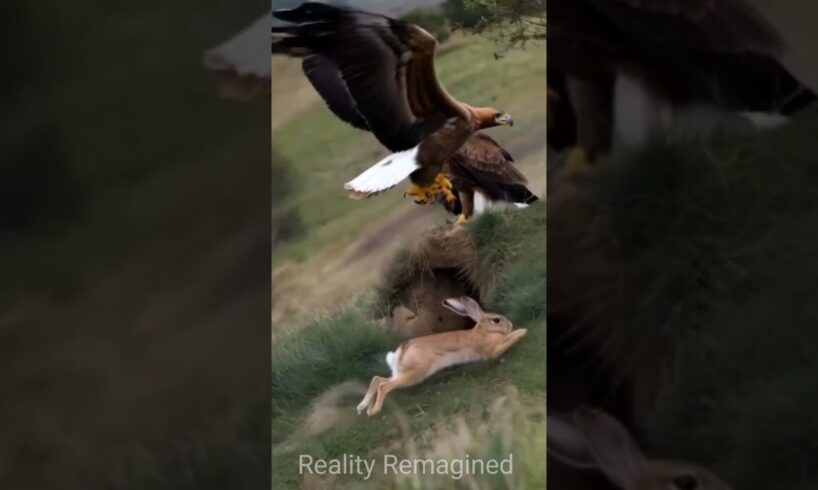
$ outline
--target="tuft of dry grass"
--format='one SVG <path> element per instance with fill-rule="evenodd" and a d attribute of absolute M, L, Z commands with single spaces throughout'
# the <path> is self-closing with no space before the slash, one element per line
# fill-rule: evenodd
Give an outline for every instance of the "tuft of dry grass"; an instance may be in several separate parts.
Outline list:
<path fill-rule="evenodd" d="M 312 401 L 303 420 L 288 438 L 274 446 L 273 453 L 290 451 L 305 439 L 319 436 L 338 426 L 350 423 L 356 417 L 356 413 L 350 409 L 350 399 L 357 397 L 354 402 L 357 403 L 367 390 L 367 386 L 361 382 L 353 380 L 349 380 L 333 386 L 322 393 Z"/>
<path fill-rule="evenodd" d="M 462 479 L 424 474 L 399 477 L 391 482 L 395 488 L 403 490 L 520 490 L 528 488 L 545 488 L 546 476 L 543 462 L 546 449 L 545 405 L 539 400 L 533 403 L 524 401 L 514 385 L 507 385 L 501 395 L 492 400 L 481 417 L 461 415 L 442 422 L 427 433 L 413 435 L 412 444 L 406 446 L 415 450 L 407 455 L 411 458 L 453 461 L 466 459 L 503 460 L 511 457 L 513 471 L 509 474 L 487 475 L 464 474 Z"/>

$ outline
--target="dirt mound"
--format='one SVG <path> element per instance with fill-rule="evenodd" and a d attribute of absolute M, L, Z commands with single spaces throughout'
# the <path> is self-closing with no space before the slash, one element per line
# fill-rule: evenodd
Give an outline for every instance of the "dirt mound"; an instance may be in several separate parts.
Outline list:
<path fill-rule="evenodd" d="M 479 301 L 484 289 L 477 279 L 478 255 L 476 247 L 466 228 L 444 225 L 426 230 L 412 248 L 400 254 L 387 271 L 381 290 L 385 298 L 385 315 L 389 315 L 391 328 L 411 337 L 446 331 L 470 328 L 473 324 L 472 320 L 457 315 L 442 306 L 443 299 L 467 295 Z"/>

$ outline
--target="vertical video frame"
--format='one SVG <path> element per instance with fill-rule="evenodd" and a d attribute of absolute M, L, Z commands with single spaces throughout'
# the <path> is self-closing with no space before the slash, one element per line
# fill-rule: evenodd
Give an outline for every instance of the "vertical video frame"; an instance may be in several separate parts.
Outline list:
<path fill-rule="evenodd" d="M 284 488 L 545 488 L 545 312 L 546 65 L 544 35 L 544 3 L 533 2 L 524 10 L 513 2 L 420 1 L 272 2 L 272 78 L 273 220 L 281 225 L 273 231 L 272 392 L 273 485 Z M 254 91 L 251 77 L 231 88 Z"/>

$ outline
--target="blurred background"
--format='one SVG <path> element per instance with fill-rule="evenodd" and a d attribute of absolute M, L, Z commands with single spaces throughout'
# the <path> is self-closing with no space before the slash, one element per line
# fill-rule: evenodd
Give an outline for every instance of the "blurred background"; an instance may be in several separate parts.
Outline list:
<path fill-rule="evenodd" d="M 818 485 L 816 362 L 810 348 L 816 341 L 816 221 L 818 217 L 816 68 L 815 3 L 802 1 L 650 2 L 607 0 L 549 1 L 549 85 L 562 76 L 610 86 L 592 95 L 566 91 L 551 105 L 549 134 L 548 245 L 548 413 L 564 413 L 584 404 L 602 408 L 621 420 L 650 457 L 703 464 L 736 489 L 803 489 Z M 563 171 L 575 147 L 582 146 L 573 117 L 581 112 L 612 123 L 612 144 L 598 153 L 594 169 L 585 176 Z M 577 471 L 549 457 L 548 485 L 552 488 L 618 488 L 602 472 Z M 647 90 L 617 94 L 618 82 L 629 80 Z M 779 45 L 758 49 L 758 32 L 770 33 Z M 741 31 L 749 25 L 761 26 L 754 37 L 742 38 Z M 611 106 L 593 106 L 610 95 Z"/>
<path fill-rule="evenodd" d="M 240 104 L 218 97 L 212 74 L 201 65 L 201 53 L 268 8 L 270 4 L 229 1 L 120 4 L 93 2 L 4 2 L 0 19 L 5 46 L 0 147 L 0 290 L 0 384 L 4 396 L 0 408 L 0 486 L 10 488 L 224 488 L 218 481 L 235 480 L 234 488 L 269 483 L 267 416 L 269 408 L 269 269 L 270 232 L 269 106 Z"/>

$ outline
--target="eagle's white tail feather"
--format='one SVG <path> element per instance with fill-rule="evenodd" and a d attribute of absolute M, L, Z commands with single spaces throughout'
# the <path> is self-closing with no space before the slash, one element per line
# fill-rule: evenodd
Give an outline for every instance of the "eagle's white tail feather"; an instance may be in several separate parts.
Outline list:
<path fill-rule="evenodd" d="M 491 207 L 491 202 L 489 198 L 481 192 L 475 190 L 473 198 L 474 214 L 481 214 L 487 211 Z"/>
<path fill-rule="evenodd" d="M 474 213 L 477 215 L 493 211 L 497 211 L 505 209 L 515 208 L 520 209 L 527 208 L 530 204 L 504 201 L 496 201 L 491 199 L 483 193 L 479 191 L 475 191 L 473 199 Z"/>
<path fill-rule="evenodd" d="M 418 146 L 408 150 L 395 153 L 386 157 L 343 186 L 353 198 L 367 198 L 396 186 L 413 172 L 421 167 L 417 160 Z"/>

